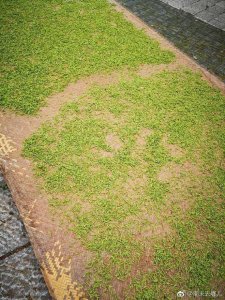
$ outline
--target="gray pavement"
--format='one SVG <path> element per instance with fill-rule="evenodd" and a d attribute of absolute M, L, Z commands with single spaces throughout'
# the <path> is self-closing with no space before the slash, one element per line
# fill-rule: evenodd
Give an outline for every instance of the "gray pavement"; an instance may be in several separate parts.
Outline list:
<path fill-rule="evenodd" d="M 23 300 L 21 299 L 45 300 L 52 299 L 46 286 L 38 263 L 31 246 L 28 235 L 22 222 L 9 190 L 3 179 L 2 175 L 0 173 L 0 300 Z"/>
<path fill-rule="evenodd" d="M 160 0 L 165 3 L 166 3 L 175 8 L 180 9 L 191 14 L 195 16 L 195 18 L 199 19 L 207 23 L 225 31 L 225 0 Z"/>

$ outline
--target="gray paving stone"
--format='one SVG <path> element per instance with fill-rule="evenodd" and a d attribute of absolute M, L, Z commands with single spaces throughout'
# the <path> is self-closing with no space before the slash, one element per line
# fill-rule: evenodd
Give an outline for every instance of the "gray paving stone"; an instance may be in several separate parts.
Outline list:
<path fill-rule="evenodd" d="M 218 28 L 223 29 L 225 28 L 225 13 L 223 14 L 222 14 L 218 17 L 209 21 L 209 25 L 210 24 Z"/>
<path fill-rule="evenodd" d="M 215 5 L 210 7 L 206 9 L 206 12 L 217 14 L 218 16 L 224 12 L 225 10 L 225 6 L 224 8 L 215 4 Z"/>
<path fill-rule="evenodd" d="M 217 20 L 221 22 L 225 22 L 225 12 L 223 12 L 223 13 L 219 15 L 216 19 Z"/>
<path fill-rule="evenodd" d="M 225 1 L 219 1 L 216 5 L 221 7 L 224 8 L 225 8 Z"/>
<path fill-rule="evenodd" d="M 190 13 L 194 15 L 202 11 L 206 10 L 208 6 L 206 5 L 208 5 L 206 1 L 205 0 L 201 0 L 197 2 L 190 5 L 186 6 L 183 7 L 183 10 Z"/>
<path fill-rule="evenodd" d="M 216 18 L 225 12 L 225 8 L 220 7 L 220 6 L 215 5 L 195 15 L 195 17 L 207 22 Z"/>
<path fill-rule="evenodd" d="M 0 300 L 21 300 L 23 299 L 44 300 L 52 299 L 51 298 L 46 288 L 45 283 L 39 270 L 39 267 L 31 247 L 29 247 L 17 253 L 8 257 L 0 262 L 0 280 L 1 284 L 0 289 Z"/>
<path fill-rule="evenodd" d="M 209 21 L 216 18 L 217 16 L 217 14 L 208 12 L 209 11 L 205 10 L 195 15 L 195 17 L 206 22 L 210 22 Z"/>
<path fill-rule="evenodd" d="M 28 299 L 39 300 L 52 299 L 45 284 L 38 262 L 30 245 L 28 236 L 17 209 L 14 203 L 11 195 L 0 173 L 0 300 L 17 300 Z"/>
<path fill-rule="evenodd" d="M 215 22 L 209 22 L 212 20 L 217 18 L 222 14 L 223 14 L 225 7 L 225 0 L 172 0 L 160 0 L 163 2 L 175 8 L 183 10 L 193 15 L 197 18 L 214 26 L 220 29 L 224 27 L 223 25 L 223 21 L 219 20 L 213 21 Z"/>
<path fill-rule="evenodd" d="M 181 3 L 182 3 L 182 7 L 187 6 L 189 6 L 194 3 L 199 2 L 199 0 L 182 0 Z"/>
<path fill-rule="evenodd" d="M 19 217 L 18 211 L 13 203 L 12 198 L 8 190 L 4 189 L 5 188 L 0 188 L 0 257 L 5 254 L 14 250 L 19 247 L 23 246 L 24 244 L 28 243 L 29 240 L 26 232 L 24 226 Z"/>
<path fill-rule="evenodd" d="M 182 1 L 174 0 L 163 0 L 161 1 L 170 5 L 175 8 L 179 9 L 183 7 L 183 5 Z"/>

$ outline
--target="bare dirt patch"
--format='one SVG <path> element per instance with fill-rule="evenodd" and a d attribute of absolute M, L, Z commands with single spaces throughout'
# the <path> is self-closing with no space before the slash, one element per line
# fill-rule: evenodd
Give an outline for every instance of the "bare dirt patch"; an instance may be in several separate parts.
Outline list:
<path fill-rule="evenodd" d="M 179 146 L 174 144 L 170 144 L 168 141 L 168 137 L 166 136 L 164 136 L 162 142 L 162 143 L 166 150 L 168 150 L 169 154 L 173 157 L 175 157 L 179 158 L 183 156 L 184 154 L 184 150 L 180 147 Z"/>
<path fill-rule="evenodd" d="M 106 136 L 106 141 L 107 145 L 115 151 L 118 151 L 121 147 L 122 149 L 123 144 L 120 139 L 116 134 L 113 133 Z"/>
<path fill-rule="evenodd" d="M 147 142 L 147 138 L 154 132 L 152 130 L 147 128 L 143 128 L 139 133 L 136 140 L 136 144 L 137 148 L 141 148 L 142 149 L 146 146 Z"/>
<path fill-rule="evenodd" d="M 128 176 L 129 176 L 127 180 L 124 184 L 123 186 L 124 188 L 124 193 L 126 196 L 127 197 L 134 200 L 140 198 L 144 193 L 147 182 L 147 176 L 144 174 L 140 174 L 140 171 L 136 170 L 137 169 L 133 169 L 129 172 Z"/>
<path fill-rule="evenodd" d="M 139 160 L 139 165 L 136 167 L 130 168 L 127 181 L 123 184 L 125 194 L 130 198 L 132 199 L 136 199 L 142 196 L 144 193 L 147 183 L 148 179 L 146 174 L 146 169 L 147 165 L 145 161 L 143 160 L 142 155 L 147 143 L 147 138 L 151 135 L 153 131 L 152 130 L 147 128 L 142 128 L 144 129 L 141 129 L 136 137 L 134 148 L 132 151 L 132 156 L 137 159 Z"/>
<path fill-rule="evenodd" d="M 132 151 L 132 157 L 139 160 L 143 168 L 146 168 L 146 164 L 144 160 L 142 158 L 142 154 L 146 146 L 148 137 L 153 133 L 153 130 L 152 130 L 148 128 L 142 128 L 139 132 L 136 137 L 135 146 L 133 150 Z"/>
<path fill-rule="evenodd" d="M 138 239 L 145 239 L 147 238 L 149 242 L 149 238 L 158 237 L 164 237 L 167 235 L 172 233 L 172 229 L 171 228 L 163 219 L 163 218 L 153 214 L 149 214 L 148 212 L 145 212 L 140 215 L 140 219 L 144 222 L 146 222 L 146 224 L 145 229 L 141 232 L 138 233 Z"/>
<path fill-rule="evenodd" d="M 147 78 L 152 75 L 159 72 L 166 71 L 173 71 L 180 68 L 183 63 L 183 61 L 181 58 L 177 57 L 176 61 L 174 63 L 168 64 L 163 64 L 157 65 L 155 66 L 146 64 L 139 67 L 138 71 L 137 72 L 138 75 L 144 78 Z"/>
<path fill-rule="evenodd" d="M 132 268 L 129 276 L 124 281 L 116 280 L 112 283 L 112 285 L 115 290 L 117 294 L 121 295 L 121 299 L 128 299 L 128 297 L 133 300 L 134 295 L 132 295 L 132 291 L 135 294 L 135 291 L 133 291 L 129 290 L 129 292 L 127 292 L 129 288 L 129 287 L 132 283 L 132 279 L 137 277 L 146 272 L 150 270 L 152 271 L 156 270 L 156 267 L 153 262 L 153 252 L 152 254 L 150 249 L 146 249 L 145 253 L 141 256 L 139 260 Z M 106 294 L 104 299 L 108 299 Z"/>
<path fill-rule="evenodd" d="M 95 118 L 109 122 L 113 124 L 117 124 L 121 122 L 121 120 L 114 116 L 111 112 L 107 111 L 95 111 L 94 110 L 93 115 Z"/>
<path fill-rule="evenodd" d="M 92 148 L 92 152 L 100 157 L 105 158 L 112 158 L 114 155 L 114 153 L 100 149 L 98 149 L 94 148 L 93 150 Z"/>
<path fill-rule="evenodd" d="M 158 180 L 162 182 L 168 182 L 174 179 L 179 177 L 183 174 L 187 173 L 191 173 L 196 176 L 200 176 L 201 174 L 200 170 L 199 170 L 198 166 L 195 165 L 189 162 L 185 162 L 184 164 L 177 164 L 173 162 L 165 165 L 161 170 L 158 175 Z"/>

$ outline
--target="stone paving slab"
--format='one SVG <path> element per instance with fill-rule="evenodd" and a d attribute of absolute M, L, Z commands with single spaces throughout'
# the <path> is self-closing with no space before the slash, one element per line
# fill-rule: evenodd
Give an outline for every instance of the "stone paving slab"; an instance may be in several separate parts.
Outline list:
<path fill-rule="evenodd" d="M 52 299 L 45 284 L 40 268 L 29 241 L 29 238 L 22 222 L 20 218 L 19 213 L 14 203 L 11 195 L 0 173 L 0 284 L 0 300 L 17 300 L 28 299 L 39 300 Z"/>
<path fill-rule="evenodd" d="M 28 247 L 19 252 L 12 255 L 3 260 L 0 261 L 0 283 L 1 281 L 0 298 L 1 300 L 16 299 L 14 300 L 31 299 L 46 300 L 51 299 L 45 286 L 45 283 L 40 272 L 38 264 L 31 247 Z"/>
<path fill-rule="evenodd" d="M 183 10 L 190 13 L 194 15 L 198 13 L 207 9 L 207 2 L 205 0 L 201 0 L 197 2 L 190 5 L 186 6 L 183 7 Z M 170 4 L 170 2 L 167 3 Z"/>
<path fill-rule="evenodd" d="M 6 188 L 6 185 L 2 185 L 0 188 L 0 257 L 6 254 L 6 253 L 14 251 L 15 249 L 24 245 L 28 243 L 29 241 L 27 234 L 23 225 L 19 217 L 18 211 L 14 207 L 10 193 Z"/>
<path fill-rule="evenodd" d="M 208 10 L 208 13 L 207 11 L 203 11 L 197 14 L 196 15 L 197 18 L 204 20 L 208 22 L 209 22 L 217 17 L 217 13 L 218 12 L 214 11 L 217 7 L 215 6 L 211 8 L 213 10 Z"/>
<path fill-rule="evenodd" d="M 220 29 L 225 30 L 225 14 L 224 16 L 225 8 L 225 0 L 171 0 L 160 0 L 165 3 L 166 3 L 175 8 L 180 9 L 193 15 L 197 18 Z"/>
<path fill-rule="evenodd" d="M 179 10 L 159 0 L 153 0 L 149 1 L 143 0 L 116 0 L 139 17 L 146 23 L 165 37 L 177 47 L 194 59 L 201 65 L 218 76 L 225 82 L 225 31 L 214 27 L 196 18 L 192 15 L 182 10 Z M 221 18 L 216 21 L 221 23 Z"/>
<path fill-rule="evenodd" d="M 209 25 L 210 24 L 218 28 L 225 28 L 225 10 L 224 8 L 224 13 L 213 19 L 209 21 Z"/>
<path fill-rule="evenodd" d="M 219 2 L 218 1 L 217 6 L 223 7 L 221 8 L 225 8 L 225 1 L 223 0 Z"/>

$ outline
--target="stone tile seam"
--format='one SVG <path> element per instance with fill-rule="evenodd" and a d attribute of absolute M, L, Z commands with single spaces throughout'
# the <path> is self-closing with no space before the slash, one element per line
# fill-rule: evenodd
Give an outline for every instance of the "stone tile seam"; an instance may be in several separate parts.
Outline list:
<path fill-rule="evenodd" d="M 185 7 L 187 8 L 188 6 L 184 6 L 180 8 L 178 8 L 174 7 L 167 2 L 164 2 L 163 0 L 159 0 L 170 7 L 175 9 L 179 11 L 181 11 L 187 14 L 189 14 L 193 16 L 197 19 L 200 20 L 206 24 L 207 24 L 216 28 L 217 28 L 217 26 L 213 24 L 209 23 L 210 22 L 213 20 L 216 20 L 218 18 L 218 14 L 215 18 L 213 18 L 208 21 L 202 20 L 204 19 L 198 18 L 198 16 L 197 15 L 207 10 L 205 9 L 204 9 L 195 13 L 196 14 L 192 13 L 191 13 L 182 9 L 186 8 Z M 220 30 L 225 31 L 225 27 L 223 28 L 219 28 Z M 219 15 L 219 16 L 223 14 L 224 12 L 223 10 Z M 215 4 L 210 7 L 212 7 L 216 6 L 216 2 Z M 193 3 L 196 3 L 200 1 L 200 0 L 196 2 Z"/>
<path fill-rule="evenodd" d="M 207 11 L 207 10 L 209 7 L 206 3 L 206 7 L 200 11 L 195 12 L 197 13 L 192 13 L 193 16 L 196 16 L 198 14 L 204 12 L 202 11 Z M 181 10 L 185 8 L 188 8 L 190 6 L 185 6 L 179 9 L 181 9 Z M 211 6 L 210 5 L 210 8 L 216 6 L 216 4 L 215 4 Z"/>
<path fill-rule="evenodd" d="M 30 240 L 29 242 L 28 242 L 21 246 L 17 247 L 14 249 L 5 254 L 0 257 L 0 261 L 1 261 L 19 252 L 20 252 L 25 249 L 31 246 Z"/>
<path fill-rule="evenodd" d="M 222 12 L 221 10 L 221 14 L 220 12 L 216 17 L 214 17 L 208 20 L 207 21 L 206 23 L 213 21 L 211 20 L 216 20 L 220 15 L 224 14 L 225 10 L 225 8 Z M 196 13 L 194 16 L 199 19 L 204 21 L 205 23 L 205 21 L 197 16 L 198 13 Z M 200 12 L 199 13 L 200 13 L 204 11 L 204 10 Z"/>

